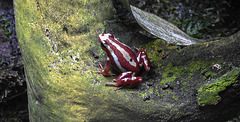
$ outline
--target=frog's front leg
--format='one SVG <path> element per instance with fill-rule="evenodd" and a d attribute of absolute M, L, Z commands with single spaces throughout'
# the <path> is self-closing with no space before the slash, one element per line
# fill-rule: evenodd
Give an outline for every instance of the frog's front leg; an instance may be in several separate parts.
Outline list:
<path fill-rule="evenodd" d="M 105 70 L 100 62 L 99 65 L 101 67 L 102 71 L 97 71 L 95 72 L 103 75 L 106 76 L 111 76 L 116 74 L 108 73 L 110 69 L 111 63 L 109 59 L 109 57 L 107 57 L 106 66 Z"/>
<path fill-rule="evenodd" d="M 148 71 L 150 70 L 151 63 L 150 65 L 150 60 L 149 60 L 145 49 L 139 49 L 141 50 L 137 49 L 139 48 L 133 47 L 138 50 L 137 57 L 137 59 L 139 63 L 140 67 L 142 67 L 142 64 L 147 72 Z"/>
<path fill-rule="evenodd" d="M 116 86 L 121 86 L 117 88 L 116 87 L 115 91 L 124 87 L 128 87 L 129 88 L 135 86 L 137 84 L 142 82 L 142 77 L 138 77 L 134 76 L 135 74 L 134 72 L 130 71 L 129 72 L 125 72 L 119 75 L 117 79 L 115 79 L 113 80 L 117 83 L 109 82 L 105 82 L 105 85 Z"/>

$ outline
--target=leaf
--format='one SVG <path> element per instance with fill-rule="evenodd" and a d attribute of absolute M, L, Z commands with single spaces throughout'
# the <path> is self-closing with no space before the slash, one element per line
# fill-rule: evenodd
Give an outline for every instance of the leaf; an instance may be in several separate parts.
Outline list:
<path fill-rule="evenodd" d="M 162 39 L 163 39 L 169 43 L 173 43 L 179 45 L 188 45 L 200 43 L 205 41 L 203 40 L 194 38 L 189 36 L 177 27 L 171 23 L 153 14 L 146 12 L 135 7 L 131 5 L 130 6 L 132 13 L 139 24 L 142 27 L 147 31 L 152 34 Z"/>
<path fill-rule="evenodd" d="M 131 5 L 130 5 L 128 0 L 120 0 L 120 1 L 128 10 L 131 9 L 130 11 L 133 15 L 140 26 L 150 33 L 162 39 L 163 39 L 169 43 L 173 43 L 179 45 L 188 45 L 200 43 L 204 42 L 205 41 L 201 39 L 197 39 L 189 36 L 173 24 L 155 15 L 144 11 L 138 8 Z"/>

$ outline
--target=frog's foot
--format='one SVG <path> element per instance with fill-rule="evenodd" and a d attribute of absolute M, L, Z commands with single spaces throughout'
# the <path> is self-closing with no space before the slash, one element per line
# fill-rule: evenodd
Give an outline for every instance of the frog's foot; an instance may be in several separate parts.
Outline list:
<path fill-rule="evenodd" d="M 108 86 L 120 86 L 116 83 L 112 82 L 105 82 L 105 85 Z"/>
<path fill-rule="evenodd" d="M 108 73 L 109 69 L 108 70 L 104 69 L 101 63 L 99 63 L 99 65 L 102 70 L 103 71 L 96 71 L 96 73 L 101 74 L 105 76 L 111 76 L 116 75 L 112 73 Z"/>
<path fill-rule="evenodd" d="M 119 87 L 113 90 L 116 91 L 124 87 L 125 86 L 120 86 L 122 87 Z"/>
<path fill-rule="evenodd" d="M 119 76 L 117 79 L 114 79 L 112 80 L 116 82 L 105 82 L 105 85 L 112 86 L 121 86 L 117 88 L 116 87 L 115 91 L 120 89 L 123 88 L 129 88 L 133 87 L 138 84 L 142 82 L 142 77 L 128 76 L 132 74 L 132 72 L 129 73 L 125 72 L 127 73 L 123 73 L 120 75 Z"/>
<path fill-rule="evenodd" d="M 112 82 L 105 82 L 105 85 L 110 86 L 120 86 L 116 83 Z M 116 91 L 124 87 L 125 86 L 121 86 L 115 89 L 113 90 Z"/>
<path fill-rule="evenodd" d="M 101 74 L 105 76 L 113 76 L 117 74 L 115 74 L 102 71 L 96 71 L 96 73 Z"/>

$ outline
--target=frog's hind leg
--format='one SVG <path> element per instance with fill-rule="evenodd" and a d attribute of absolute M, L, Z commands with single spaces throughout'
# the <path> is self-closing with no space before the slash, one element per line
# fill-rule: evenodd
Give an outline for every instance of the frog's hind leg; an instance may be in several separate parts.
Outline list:
<path fill-rule="evenodd" d="M 119 86 L 119 84 L 112 82 L 105 82 L 105 85 L 110 86 Z M 115 91 L 120 89 L 124 87 L 125 86 L 121 86 L 119 87 L 113 90 Z M 115 82 L 115 79 L 114 80 Z"/>
<path fill-rule="evenodd" d="M 112 82 L 105 82 L 105 85 L 108 86 L 119 86 L 119 84 Z"/>

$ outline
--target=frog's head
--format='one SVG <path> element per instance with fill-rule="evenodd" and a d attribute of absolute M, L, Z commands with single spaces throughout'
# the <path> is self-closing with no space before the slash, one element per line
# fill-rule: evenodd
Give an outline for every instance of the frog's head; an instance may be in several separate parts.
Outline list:
<path fill-rule="evenodd" d="M 109 47 L 111 43 L 111 42 L 114 38 L 114 35 L 112 33 L 108 33 L 106 34 L 101 34 L 98 36 L 98 40 L 101 45 L 101 48 L 106 51 Z"/>

